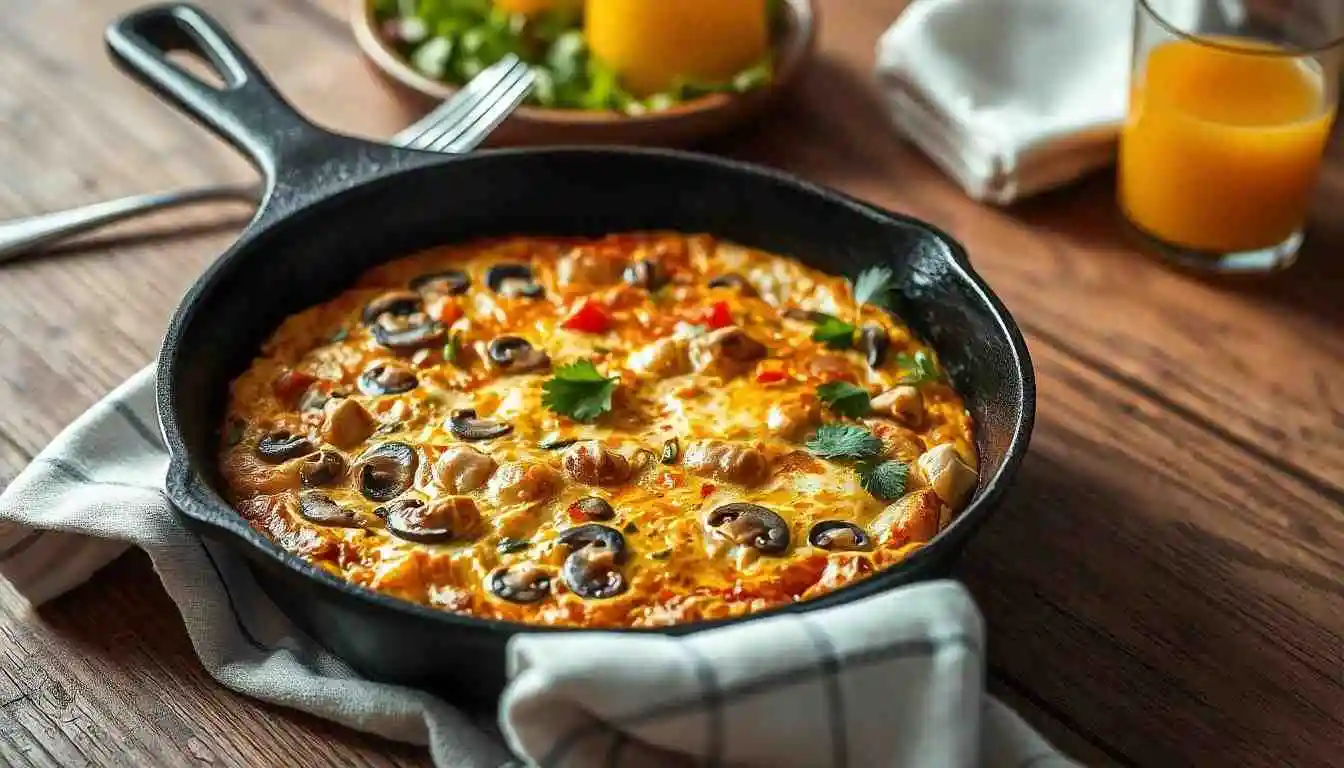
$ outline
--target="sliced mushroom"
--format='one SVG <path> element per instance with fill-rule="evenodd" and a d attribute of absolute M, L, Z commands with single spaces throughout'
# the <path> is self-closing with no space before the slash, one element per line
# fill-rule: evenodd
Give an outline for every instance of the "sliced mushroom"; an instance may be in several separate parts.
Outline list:
<path fill-rule="evenodd" d="M 418 454 L 412 446 L 398 442 L 389 442 L 375 447 L 360 457 L 356 464 L 360 492 L 370 500 L 382 502 L 391 500 L 405 492 L 413 485 L 415 474 L 419 464 Z"/>
<path fill-rule="evenodd" d="M 591 521 L 607 521 L 615 518 L 615 511 L 609 502 L 599 497 L 589 496 L 576 501 L 572 507 L 583 519 Z"/>
<path fill-rule="evenodd" d="M 320 525 L 342 527 L 362 527 L 358 513 L 337 503 L 324 493 L 313 491 L 305 491 L 300 495 L 299 504 L 299 511 L 301 516 L 309 521 Z"/>
<path fill-rule="evenodd" d="M 372 335 L 379 344 L 390 349 L 406 351 L 417 349 L 442 342 L 446 333 L 444 327 L 422 310 L 407 314 L 383 313 L 371 326 Z"/>
<path fill-rule="evenodd" d="M 879 395 L 871 400 L 871 404 L 873 411 L 880 414 L 889 416 L 911 427 L 917 427 L 922 420 L 924 407 L 922 394 L 918 388 L 910 385 L 900 385 Z"/>
<path fill-rule="evenodd" d="M 448 270 L 448 271 L 425 274 L 413 279 L 409 285 L 411 289 L 427 296 L 460 295 L 468 291 L 472 282 L 467 273 L 459 270 Z"/>
<path fill-rule="evenodd" d="M 373 396 L 399 394 L 413 390 L 419 384 L 416 374 L 407 367 L 399 363 L 388 361 L 376 363 L 365 370 L 358 379 L 358 388 L 365 394 Z"/>
<path fill-rule="evenodd" d="M 470 493 L 484 486 L 497 468 L 497 462 L 489 456 L 469 446 L 458 445 L 447 448 L 434 465 L 433 473 L 439 485 L 450 492 L 456 494 Z"/>
<path fill-rule="evenodd" d="M 629 367 L 638 373 L 660 378 L 675 376 L 687 373 L 690 368 L 687 339 L 668 337 L 650 343 L 633 352 L 629 357 Z"/>
<path fill-rule="evenodd" d="M 891 345 L 889 333 L 881 326 L 869 324 L 864 326 L 859 335 L 858 349 L 864 353 L 866 361 L 871 368 L 879 368 L 885 361 Z"/>
<path fill-rule="evenodd" d="M 385 293 L 375 298 L 367 304 L 362 316 L 362 322 L 366 325 L 372 325 L 384 315 L 411 315 L 423 310 L 423 298 L 416 292 L 398 290 Z"/>
<path fill-rule="evenodd" d="M 345 475 L 348 465 L 345 457 L 339 452 L 327 448 L 303 458 L 300 464 L 299 471 L 302 484 L 307 487 L 325 486 L 333 484 Z"/>
<path fill-rule="evenodd" d="M 675 464 L 680 454 L 680 445 L 678 439 L 674 437 L 667 440 L 663 443 L 659 459 L 661 464 L 668 465 Z"/>
<path fill-rule="evenodd" d="M 809 533 L 809 542 L 812 546 L 829 551 L 865 551 L 871 549 L 872 544 L 871 537 L 859 526 L 848 521 L 828 520 L 814 524 Z"/>
<path fill-rule="evenodd" d="M 548 464 L 538 463 L 516 462 L 502 465 L 491 477 L 488 484 L 488 494 L 496 504 L 508 505 L 538 502 L 553 496 L 562 484 L 562 476 Z"/>
<path fill-rule="evenodd" d="M 537 298 L 544 294 L 544 289 L 535 282 L 531 268 L 524 264 L 512 263 L 503 263 L 492 266 L 486 273 L 486 282 L 488 287 L 497 294 L 507 297 L 518 297 Z"/>
<path fill-rule="evenodd" d="M 588 485 L 601 486 L 617 485 L 626 481 L 630 474 L 630 465 L 628 460 L 620 454 L 605 447 L 599 440 L 586 440 L 577 443 L 565 450 L 563 457 L 563 466 L 566 473 L 572 480 Z"/>
<path fill-rule="evenodd" d="M 789 547 L 790 537 L 789 526 L 778 514 L 760 505 L 742 502 L 734 502 L 717 507 L 706 518 L 706 524 L 716 535 L 736 545 L 750 547 L 765 555 L 783 554 Z"/>
<path fill-rule="evenodd" d="M 768 473 L 769 467 L 765 455 L 758 449 L 749 445 L 717 440 L 695 441 L 686 447 L 682 463 L 688 471 L 697 475 L 745 485 L 754 485 L 763 481 Z"/>
<path fill-rule="evenodd" d="M 736 326 L 729 326 L 692 339 L 689 345 L 689 359 L 696 372 L 707 372 L 726 377 L 740 373 L 756 361 L 764 357 L 768 351 L 765 345 L 751 337 L 744 329 Z"/>
<path fill-rule="evenodd" d="M 642 259 L 631 264 L 624 270 L 623 278 L 626 283 L 636 287 L 644 288 L 652 293 L 668 283 L 667 276 L 654 260 Z"/>
<path fill-rule="evenodd" d="M 270 433 L 262 438 L 257 445 L 257 455 L 263 460 L 272 464 L 277 464 L 313 453 L 316 449 L 311 442 L 305 436 L 293 434 L 287 430 L 279 430 Z"/>
<path fill-rule="evenodd" d="M 944 504 L 954 509 L 959 509 L 978 484 L 978 473 L 963 461 L 953 444 L 947 443 L 935 446 L 918 458 L 916 465 L 919 474 L 925 484 L 934 491 Z"/>
<path fill-rule="evenodd" d="M 729 273 L 715 277 L 708 282 L 710 288 L 733 288 L 739 291 L 746 296 L 757 297 L 758 293 L 754 286 L 741 275 L 736 273 Z"/>
<path fill-rule="evenodd" d="M 560 535 L 559 542 L 573 550 L 565 560 L 562 570 L 562 576 L 570 589 L 581 597 L 593 599 L 603 599 L 612 597 L 625 591 L 627 583 L 619 568 L 626 558 L 625 541 L 621 532 L 609 527 L 593 523 L 569 529 Z"/>
<path fill-rule="evenodd" d="M 460 439 L 470 441 L 480 441 L 494 439 L 510 433 L 513 429 L 512 425 L 487 419 L 478 418 L 477 413 L 474 409 L 460 409 L 452 412 L 447 423 L 449 431 Z"/>
<path fill-rule="evenodd" d="M 491 363 L 500 369 L 510 373 L 519 373 L 544 370 L 550 367 L 551 360 L 545 352 L 536 348 L 528 340 L 515 336 L 503 336 L 493 339 L 488 346 L 487 353 Z"/>
<path fill-rule="evenodd" d="M 420 543 L 441 543 L 457 539 L 471 538 L 479 534 L 481 529 L 481 517 L 475 501 L 466 496 L 452 496 L 433 500 L 427 503 L 418 499 L 402 499 L 393 501 L 376 509 L 375 514 L 385 519 L 388 531 L 399 538 Z"/>
<path fill-rule="evenodd" d="M 524 562 L 495 569 L 486 579 L 489 591 L 496 596 L 507 601 L 520 604 L 529 604 L 543 600 L 551 591 L 551 578 L 549 573 L 534 563 Z"/>
<path fill-rule="evenodd" d="M 349 449 L 358 445 L 368 438 L 379 426 L 378 421 L 357 401 L 348 398 L 330 399 L 324 406 L 324 422 L 321 430 L 325 441 L 342 449 Z"/>

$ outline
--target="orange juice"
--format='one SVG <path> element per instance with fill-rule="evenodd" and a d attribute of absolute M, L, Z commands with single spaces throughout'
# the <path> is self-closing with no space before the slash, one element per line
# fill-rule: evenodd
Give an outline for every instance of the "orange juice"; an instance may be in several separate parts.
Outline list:
<path fill-rule="evenodd" d="M 1162 241 L 1193 250 L 1231 254 L 1279 245 L 1302 226 L 1335 109 L 1318 65 L 1308 57 L 1293 57 L 1272 46 L 1228 38 L 1214 39 L 1216 46 L 1185 40 L 1162 43 L 1151 50 L 1144 64 L 1135 74 L 1128 119 L 1122 130 L 1119 167 L 1120 202 L 1131 222 Z"/>
<path fill-rule="evenodd" d="M 711 82 L 726 81 L 765 58 L 769 42 L 769 27 L 766 0 L 587 0 L 585 7 L 586 36 L 592 53 L 618 73 L 624 86 L 640 96 L 669 90 L 679 78 Z"/>

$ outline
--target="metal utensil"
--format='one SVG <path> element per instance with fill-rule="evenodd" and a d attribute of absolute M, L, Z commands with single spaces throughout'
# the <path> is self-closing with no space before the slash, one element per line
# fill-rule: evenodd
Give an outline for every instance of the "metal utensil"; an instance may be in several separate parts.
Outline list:
<path fill-rule="evenodd" d="M 449 153 L 464 153 L 476 148 L 526 97 L 535 81 L 531 68 L 510 54 L 486 69 L 454 95 L 423 118 L 390 138 L 388 143 L 398 146 Z M 46 214 L 0 222 L 0 263 L 44 248 L 67 238 L 149 213 L 204 202 L 226 200 L 259 201 L 263 188 L 256 183 L 210 186 L 170 192 L 137 195 Z"/>

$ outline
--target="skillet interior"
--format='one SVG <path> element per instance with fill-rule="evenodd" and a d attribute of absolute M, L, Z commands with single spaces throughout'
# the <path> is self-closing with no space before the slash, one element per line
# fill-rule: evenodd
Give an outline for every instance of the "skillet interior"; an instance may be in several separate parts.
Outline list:
<path fill-rule="evenodd" d="M 401 153 L 411 168 L 264 220 L 191 291 L 168 332 L 160 363 L 160 414 L 174 462 L 168 491 L 185 516 L 204 533 L 241 547 L 261 568 L 258 574 L 271 596 L 314 636 L 367 675 L 448 690 L 456 699 L 494 700 L 503 682 L 503 647 L 508 636 L 524 627 L 442 614 L 353 587 L 318 571 L 255 532 L 221 499 L 216 457 L 228 383 L 247 366 L 262 342 L 286 316 L 338 294 L 368 267 L 428 246 L 491 235 L 588 235 L 655 229 L 703 232 L 792 257 L 828 272 L 852 275 L 873 264 L 886 264 L 897 272 L 900 317 L 935 347 L 975 417 L 982 481 L 978 497 L 938 539 L 895 569 L 789 610 L 821 607 L 945 572 L 967 537 L 993 506 L 1026 447 L 1034 409 L 1034 386 L 1026 350 L 1012 321 L 969 269 L 959 245 L 928 225 L 894 216 L 780 175 L 706 157 L 667 152 L 624 150 L 495 151 L 462 158 L 428 161 L 418 153 Z M 707 624 L 672 629 L 690 632 Z"/>

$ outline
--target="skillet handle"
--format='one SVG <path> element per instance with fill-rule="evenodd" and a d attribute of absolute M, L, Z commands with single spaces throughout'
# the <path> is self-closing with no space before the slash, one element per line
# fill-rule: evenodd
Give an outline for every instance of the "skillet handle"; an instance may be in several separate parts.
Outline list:
<path fill-rule="evenodd" d="M 113 22 L 105 34 L 106 45 L 115 62 L 130 75 L 246 154 L 273 184 L 286 156 L 303 146 L 333 135 L 306 120 L 281 96 L 260 69 L 217 22 L 198 8 L 184 3 L 172 3 L 139 9 Z M 207 62 L 224 83 L 223 88 L 208 84 L 167 57 L 170 52 L 186 52 Z"/>

